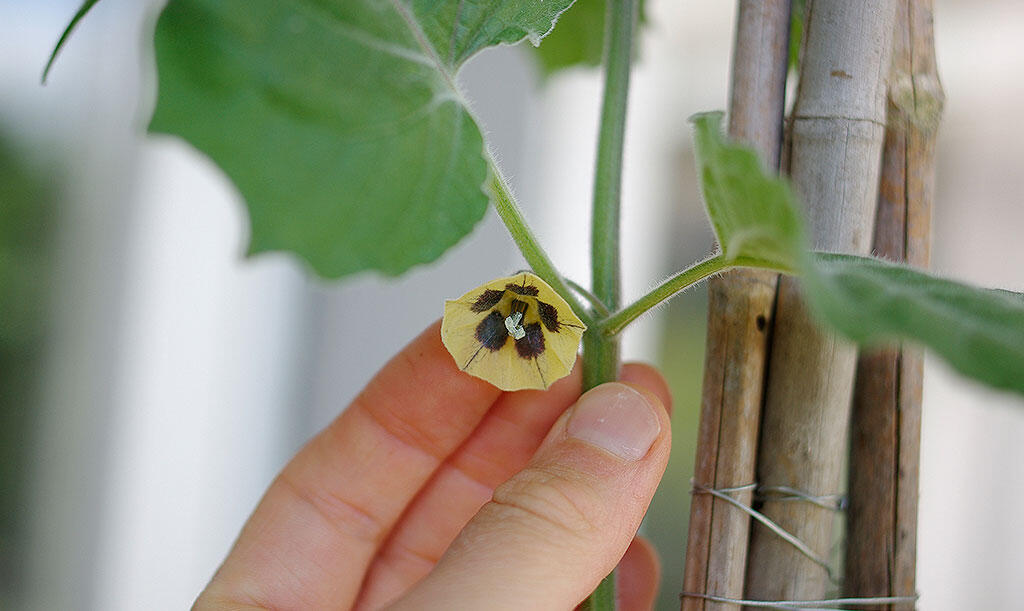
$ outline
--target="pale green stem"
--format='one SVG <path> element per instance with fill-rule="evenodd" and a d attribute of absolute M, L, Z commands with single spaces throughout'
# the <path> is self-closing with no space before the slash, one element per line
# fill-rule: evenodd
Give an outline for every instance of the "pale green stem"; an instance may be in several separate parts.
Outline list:
<path fill-rule="evenodd" d="M 586 300 L 592 308 L 597 317 L 604 318 L 608 317 L 611 313 L 599 299 L 589 291 L 569 278 L 565 278 L 565 281 L 570 288 Z"/>
<path fill-rule="evenodd" d="M 633 39 L 637 13 L 636 0 L 607 0 L 606 18 L 604 78 L 604 91 L 598 139 L 593 196 L 593 215 L 591 232 L 593 293 L 611 310 L 618 309 L 620 296 L 620 207 L 624 141 Z"/>
<path fill-rule="evenodd" d="M 793 268 L 766 260 L 749 257 L 739 257 L 730 260 L 720 254 L 697 263 L 673 276 L 631 304 L 597 323 L 597 329 L 605 336 L 615 336 L 634 320 L 656 306 L 677 294 L 717 273 L 738 267 L 766 269 L 783 273 L 794 273 Z"/>
<path fill-rule="evenodd" d="M 620 307 L 620 256 L 619 251 L 621 182 L 626 116 L 634 36 L 638 11 L 638 0 L 606 0 L 604 51 L 604 91 L 598 139 L 593 200 L 592 239 L 592 290 L 598 300 L 613 311 Z M 587 331 L 583 338 L 583 384 L 585 390 L 618 378 L 619 363 L 618 338 L 595 331 Z M 614 572 L 602 580 L 586 602 L 586 607 L 592 611 L 615 611 L 615 576 Z"/>

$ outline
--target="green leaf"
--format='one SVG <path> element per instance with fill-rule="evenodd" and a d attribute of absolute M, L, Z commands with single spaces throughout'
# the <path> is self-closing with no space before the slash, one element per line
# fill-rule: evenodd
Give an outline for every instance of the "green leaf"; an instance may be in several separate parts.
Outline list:
<path fill-rule="evenodd" d="M 793 272 L 799 268 L 805 247 L 801 218 L 796 205 L 796 199 L 786 180 L 767 174 L 756 153 L 747 147 L 727 141 L 722 134 L 720 125 L 723 114 L 719 112 L 697 114 L 691 119 L 694 124 L 697 167 L 706 208 L 724 257 L 729 261 L 745 258 L 756 259 Z"/>
<path fill-rule="evenodd" d="M 50 55 L 42 73 L 41 81 L 45 83 L 51 68 L 61 50 L 68 40 L 71 33 L 77 25 L 93 7 L 99 0 L 85 0 L 62 33 Z"/>
<path fill-rule="evenodd" d="M 964 374 L 992 386 L 1024 394 L 1024 294 L 1000 290 L 982 289 L 939 278 L 902 266 L 874 259 L 849 255 L 822 254 L 815 257 L 803 280 L 807 297 L 823 320 L 857 342 L 872 343 L 891 338 L 904 338 L 927 346 Z"/>
<path fill-rule="evenodd" d="M 602 60 L 605 16 L 605 0 L 578 0 L 571 9 L 565 12 L 559 19 L 558 29 L 539 46 L 534 49 L 544 73 L 550 74 L 558 70 L 577 65 L 590 66 L 599 66 Z"/>
<path fill-rule="evenodd" d="M 414 265 L 434 260 L 472 229 L 486 209 L 487 197 L 482 190 L 488 172 L 482 137 L 454 81 L 458 69 L 471 55 L 488 46 L 542 38 L 572 1 L 508 2 L 497 0 L 172 0 L 160 17 L 155 35 L 160 92 L 150 131 L 180 135 L 215 161 L 239 187 L 251 214 L 251 253 L 278 250 L 296 252 L 323 276 L 336 277 L 366 269 L 397 275 Z"/>
<path fill-rule="evenodd" d="M 559 17 L 557 29 L 534 49 L 544 73 L 549 75 L 559 70 L 576 66 L 598 66 L 602 63 L 605 22 L 606 0 L 577 0 L 570 9 Z M 644 22 L 645 6 L 644 0 L 640 0 L 638 9 L 641 26 Z"/>
<path fill-rule="evenodd" d="M 724 140 L 720 130 L 721 113 L 705 113 L 694 117 L 697 160 L 705 203 L 725 258 L 745 265 L 755 258 L 755 265 L 801 274 L 805 294 L 820 319 L 854 341 L 868 344 L 896 338 L 911 340 L 930 348 L 963 374 L 995 387 L 1024 393 L 1024 294 L 975 288 L 884 261 L 851 255 L 825 254 L 808 255 L 804 249 L 802 225 L 791 190 L 784 181 L 766 174 L 753 151 Z"/>

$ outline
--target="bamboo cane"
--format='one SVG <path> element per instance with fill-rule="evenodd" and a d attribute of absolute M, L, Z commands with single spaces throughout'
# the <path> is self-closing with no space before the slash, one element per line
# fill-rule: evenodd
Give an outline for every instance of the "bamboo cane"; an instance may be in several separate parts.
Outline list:
<path fill-rule="evenodd" d="M 918 349 L 890 348 L 864 354 L 859 358 L 853 406 L 849 484 L 849 504 L 844 587 L 845 596 L 910 596 L 915 594 L 916 543 L 922 377 L 922 355 Z M 924 268 L 928 263 L 934 168 L 934 143 L 943 97 L 936 68 L 931 0 L 899 0 L 889 91 L 888 116 L 874 239 L 874 254 Z M 913 609 L 912 604 L 875 607 L 871 609 Z"/>
<path fill-rule="evenodd" d="M 889 72 L 896 0 L 815 0 L 809 3 L 799 86 L 791 124 L 790 175 L 804 205 L 814 249 L 865 254 L 870 251 L 885 119 L 885 80 Z M 767 380 L 757 472 L 761 486 L 786 486 L 816 496 L 839 492 L 845 458 L 856 354 L 854 347 L 819 328 L 806 311 L 794 279 L 780 278 Z M 748 600 L 823 599 L 833 574 L 761 525 L 752 529 L 746 588 Z M 828 558 L 834 513 L 815 504 L 777 500 L 765 500 L 760 511 L 802 541 L 821 558 Z"/>
<path fill-rule="evenodd" d="M 709 282 L 707 352 L 694 480 L 696 484 L 721 489 L 753 482 L 767 348 L 768 331 L 773 312 L 778 275 L 755 271 L 734 271 Z M 790 13 L 790 0 L 740 0 L 734 45 L 729 117 L 729 135 L 755 147 L 770 168 L 777 170 L 781 141 Z M 732 597 L 742 593 L 749 533 L 749 516 L 707 494 L 695 494 L 692 501 L 683 591 Z M 696 597 L 682 597 L 682 610 L 733 609 L 737 606 L 711 602 Z M 750 503 L 750 492 L 739 494 L 740 501 Z"/>

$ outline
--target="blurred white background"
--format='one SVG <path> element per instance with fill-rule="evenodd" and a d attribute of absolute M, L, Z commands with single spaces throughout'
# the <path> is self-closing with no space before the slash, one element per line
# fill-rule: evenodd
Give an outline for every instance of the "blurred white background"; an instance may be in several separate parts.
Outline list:
<path fill-rule="evenodd" d="M 38 76 L 57 37 L 79 3 L 75 0 L 0 0 L 0 128 L 36 166 L 45 167 L 59 198 L 51 326 L 41 401 L 23 440 L 27 461 L 22 545 L 0 551 L 21 578 L 0 595 L 0 607 L 35 609 L 170 609 L 187 607 L 209 578 L 271 478 L 303 441 L 332 418 L 394 352 L 439 315 L 444 298 L 524 265 L 494 214 L 441 260 L 393 281 L 366 274 L 334 284 L 311 279 L 294 259 L 278 254 L 242 259 L 248 226 L 236 191 L 209 161 L 179 140 L 143 137 L 156 89 L 149 43 L 159 1 L 105 0 L 81 23 L 43 88 Z M 935 10 L 939 65 L 948 100 L 941 135 L 932 267 L 943 274 L 989 286 L 1024 291 L 1024 205 L 1024 124 L 1017 119 L 1024 89 L 1024 4 L 1018 1 L 941 0 Z M 1018 608 L 1024 597 L 1024 532 L 1017 520 L 1024 493 L 1024 401 L 965 381 L 931 358 L 926 374 L 918 584 L 925 610 Z M 696 111 L 725 108 L 734 7 L 728 2 L 651 0 L 631 97 L 623 213 L 626 298 L 636 296 L 667 274 L 708 253 L 712 243 L 694 183 L 687 117 Z M 532 222 L 556 262 L 571 278 L 586 281 L 589 201 L 600 86 L 597 70 L 576 69 L 543 82 L 525 49 L 507 47 L 481 54 L 460 74 L 468 95 Z M 661 353 L 662 310 L 630 330 L 625 356 L 655 361 Z M 670 608 L 681 583 L 677 558 L 666 558 L 664 609 Z M 693 429 L 677 430 L 674 461 L 691 462 Z M 680 541 L 659 542 L 669 554 L 681 554 Z M 688 480 L 678 477 L 665 483 L 684 489 Z M 680 406 L 696 406 L 693 396 L 676 399 Z"/>

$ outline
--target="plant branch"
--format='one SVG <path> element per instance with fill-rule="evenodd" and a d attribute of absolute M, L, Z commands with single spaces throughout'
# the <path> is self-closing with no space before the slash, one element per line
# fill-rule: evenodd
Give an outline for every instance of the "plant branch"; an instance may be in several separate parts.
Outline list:
<path fill-rule="evenodd" d="M 592 290 L 598 301 L 611 310 L 618 309 L 620 300 L 620 265 L 619 246 L 622 163 L 630 71 L 638 11 L 638 0 L 606 0 L 604 50 L 604 90 L 596 156 L 591 235 Z M 583 388 L 588 389 L 618 378 L 619 363 L 618 338 L 592 329 L 583 336 Z M 585 608 L 594 611 L 615 611 L 615 572 L 604 578 L 585 603 Z"/>
<path fill-rule="evenodd" d="M 604 91 L 598 138 L 593 197 L 592 248 L 592 291 L 609 309 L 619 308 L 620 288 L 619 226 L 623 151 L 633 38 L 637 16 L 637 2 L 633 0 L 607 0 L 606 19 L 604 75 Z"/>
<path fill-rule="evenodd" d="M 795 273 L 794 269 L 765 260 L 748 257 L 740 257 L 730 260 L 725 258 L 721 253 L 695 264 L 671 277 L 631 304 L 597 323 L 599 329 L 605 336 L 615 336 L 634 320 L 662 302 L 717 273 L 738 267 L 766 269 L 783 273 Z"/>
<path fill-rule="evenodd" d="M 577 283 L 566 277 L 565 281 L 570 288 L 582 297 L 591 305 L 596 316 L 603 318 L 609 316 L 611 312 L 595 295 Z"/>
<path fill-rule="evenodd" d="M 490 160 L 490 169 L 491 175 L 490 186 L 494 196 L 494 206 L 500 217 L 523 256 L 534 272 L 546 282 L 567 301 L 574 311 L 589 328 L 594 324 L 595 319 L 590 309 L 585 308 L 566 281 L 557 270 L 535 236 L 532 233 L 494 161 Z"/>

